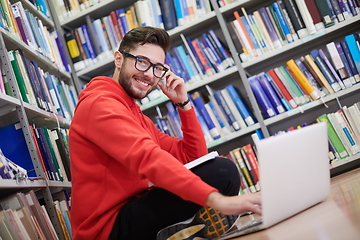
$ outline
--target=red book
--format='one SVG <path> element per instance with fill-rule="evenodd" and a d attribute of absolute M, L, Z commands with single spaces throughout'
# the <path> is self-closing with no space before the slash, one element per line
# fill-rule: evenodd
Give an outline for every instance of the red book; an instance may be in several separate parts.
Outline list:
<path fill-rule="evenodd" d="M 110 12 L 110 17 L 112 22 L 114 26 L 115 31 L 115 35 L 117 39 L 118 43 L 119 42 L 121 41 L 123 37 L 121 33 L 120 27 L 116 16 L 116 12 L 115 11 L 111 11 L 113 12 Z"/>
<path fill-rule="evenodd" d="M 260 180 L 260 174 L 259 167 L 258 163 L 257 158 L 253 149 L 250 143 L 242 147 L 243 148 L 246 155 L 252 168 L 253 169 L 256 176 L 257 176 L 258 180 Z"/>
<path fill-rule="evenodd" d="M 280 79 L 275 72 L 274 69 L 270 69 L 267 73 L 270 75 L 274 82 L 285 98 L 289 103 L 290 105 L 290 107 L 295 108 L 297 107 L 297 105 L 292 97 Z"/>

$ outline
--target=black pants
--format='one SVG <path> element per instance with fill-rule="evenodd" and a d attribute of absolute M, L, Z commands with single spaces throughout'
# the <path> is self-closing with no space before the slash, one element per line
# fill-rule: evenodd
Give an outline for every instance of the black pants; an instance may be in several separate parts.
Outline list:
<path fill-rule="evenodd" d="M 122 207 L 119 212 L 110 235 L 109 240 L 141 240 L 156 239 L 157 232 L 163 228 L 168 226 L 191 218 L 202 207 L 192 202 L 186 201 L 174 194 L 160 188 L 155 188 L 132 200 Z M 192 171 L 208 184 L 218 189 L 220 193 L 229 196 L 237 195 L 239 193 L 240 183 L 239 173 L 235 165 L 231 160 L 224 158 L 216 158 L 192 169 Z"/>

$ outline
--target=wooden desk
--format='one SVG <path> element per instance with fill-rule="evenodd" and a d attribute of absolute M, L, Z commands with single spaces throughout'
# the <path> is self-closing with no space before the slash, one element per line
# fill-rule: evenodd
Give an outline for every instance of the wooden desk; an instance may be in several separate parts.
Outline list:
<path fill-rule="evenodd" d="M 352 171 L 335 177 L 331 179 L 331 195 L 327 200 L 308 209 L 288 219 L 273 226 L 268 229 L 233 239 L 246 240 L 360 240 L 360 169 L 356 169 Z"/>

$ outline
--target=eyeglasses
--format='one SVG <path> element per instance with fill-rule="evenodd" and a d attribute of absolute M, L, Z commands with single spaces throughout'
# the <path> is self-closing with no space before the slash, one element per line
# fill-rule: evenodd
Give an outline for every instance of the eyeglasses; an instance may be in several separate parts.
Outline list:
<path fill-rule="evenodd" d="M 126 57 L 130 57 L 135 59 L 135 68 L 140 71 L 144 72 L 148 71 L 152 66 L 153 68 L 153 75 L 158 78 L 162 78 L 169 69 L 159 63 L 155 64 L 152 63 L 148 60 L 144 58 L 133 55 L 129 53 L 124 52 L 120 52 Z"/>

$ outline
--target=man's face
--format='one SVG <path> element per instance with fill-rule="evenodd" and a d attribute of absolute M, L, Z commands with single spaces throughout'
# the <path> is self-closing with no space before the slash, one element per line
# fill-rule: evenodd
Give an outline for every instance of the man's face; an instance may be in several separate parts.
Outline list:
<path fill-rule="evenodd" d="M 153 66 L 148 71 L 144 72 L 137 70 L 135 66 L 136 59 L 129 57 L 124 57 L 124 59 L 120 70 L 118 82 L 122 86 L 129 96 L 135 99 L 141 99 L 147 96 L 156 86 L 159 80 L 160 79 L 153 75 Z M 154 64 L 159 63 L 163 64 L 165 59 L 165 54 L 162 48 L 156 45 L 147 43 L 143 45 L 139 45 L 136 49 L 131 50 L 129 53 L 133 55 L 147 59 Z"/>

